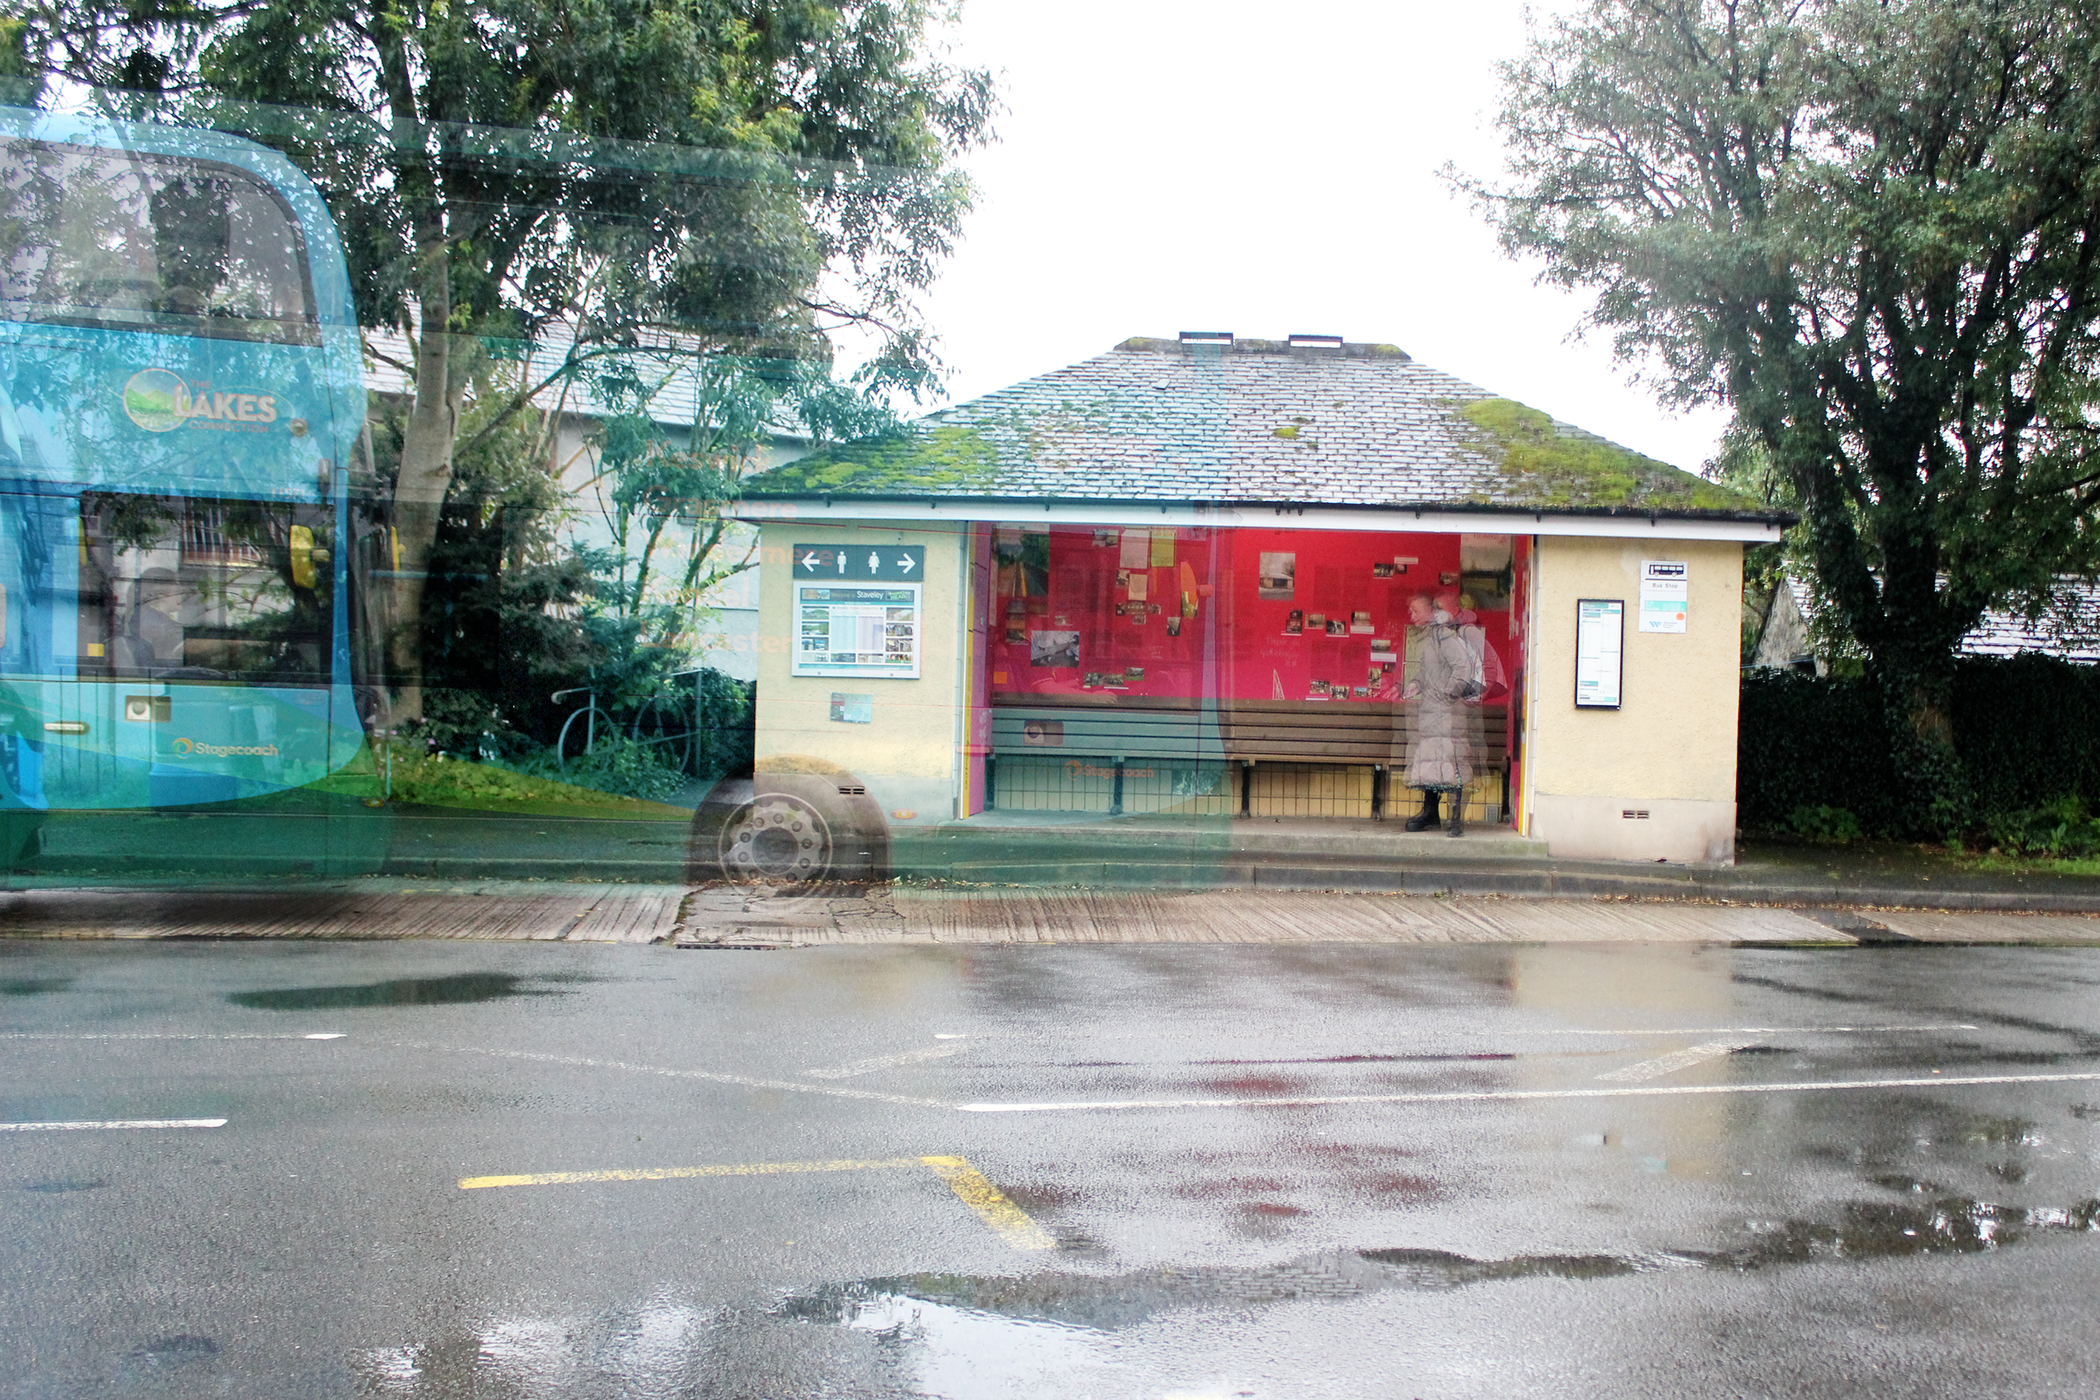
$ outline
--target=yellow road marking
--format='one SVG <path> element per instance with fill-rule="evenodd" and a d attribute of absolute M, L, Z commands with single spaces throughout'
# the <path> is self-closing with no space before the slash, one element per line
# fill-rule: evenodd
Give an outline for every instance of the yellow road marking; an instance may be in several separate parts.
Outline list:
<path fill-rule="evenodd" d="M 1012 1247 L 1024 1250 L 1048 1250 L 1056 1248 L 1055 1240 L 963 1157 L 944 1155 L 884 1159 L 815 1161 L 479 1176 L 459 1179 L 458 1186 L 467 1190 L 504 1187 L 855 1171 L 923 1166 L 930 1168 L 984 1223 Z"/>
<path fill-rule="evenodd" d="M 961 1156 L 928 1156 L 920 1159 L 947 1183 L 958 1197 L 976 1213 L 984 1223 L 1014 1248 L 1025 1250 L 1047 1250 L 1056 1248 L 1054 1239 Z"/>
<path fill-rule="evenodd" d="M 834 1172 L 920 1166 L 920 1158 L 898 1158 L 894 1159 L 790 1162 L 646 1169 L 563 1172 L 461 1178 L 460 1189 L 624 1181 L 641 1181 L 691 1178 Z"/>

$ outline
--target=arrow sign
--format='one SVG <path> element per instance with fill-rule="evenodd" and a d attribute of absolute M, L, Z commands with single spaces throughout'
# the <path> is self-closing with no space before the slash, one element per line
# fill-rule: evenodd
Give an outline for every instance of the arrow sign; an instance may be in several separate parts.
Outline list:
<path fill-rule="evenodd" d="M 842 544 L 803 544 L 793 545 L 791 553 L 792 576 L 797 579 L 813 579 L 859 581 L 915 581 L 923 573 L 925 546 L 854 547 Z"/>

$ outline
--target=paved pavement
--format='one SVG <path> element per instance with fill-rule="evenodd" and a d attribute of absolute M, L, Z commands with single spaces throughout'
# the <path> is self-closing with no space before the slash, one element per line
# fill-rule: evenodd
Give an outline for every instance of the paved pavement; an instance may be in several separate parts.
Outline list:
<path fill-rule="evenodd" d="M 2100 942 L 2100 916 L 1913 910 L 1791 909 L 1691 901 L 1549 899 L 1266 891 L 966 890 L 884 885 L 864 892 L 802 895 L 747 888 L 504 881 L 428 882 L 376 879 L 261 889 L 168 887 L 31 890 L 0 894 L 0 936 L 19 938 L 139 938 L 468 939 L 656 943 L 695 947 L 801 947 L 839 944 L 1612 942 L 1830 944 L 1937 942 L 2076 944 Z"/>
<path fill-rule="evenodd" d="M 2090 1310 L 2100 1271 L 2100 952 L 2085 948 L 1560 943 L 856 947 L 706 957 L 672 947 L 537 941 L 257 942 L 0 940 L 0 1397 L 329 1397 L 800 1400 L 823 1396 L 1291 1400 L 1328 1397 L 2091 1396 L 2100 1361 Z"/>
<path fill-rule="evenodd" d="M 1477 828 L 1460 840 L 1401 831 L 1397 823 L 1264 819 L 1249 821 L 1152 818 L 1051 822 L 1035 814 L 1036 826 L 979 819 L 892 831 L 891 869 L 914 883 L 983 889 L 1254 890 L 1701 900 L 1753 904 L 2100 914 L 2100 877 L 1960 864 L 1893 844 L 1840 848 L 1746 843 L 1733 867 L 1553 860 L 1507 831 Z M 172 887 L 223 884 L 259 888 L 368 876 L 457 887 L 501 882 L 671 884 L 691 879 L 689 822 L 353 806 L 314 811 L 54 813 L 28 869 L 0 879 L 0 889 L 125 886 L 153 880 Z"/>

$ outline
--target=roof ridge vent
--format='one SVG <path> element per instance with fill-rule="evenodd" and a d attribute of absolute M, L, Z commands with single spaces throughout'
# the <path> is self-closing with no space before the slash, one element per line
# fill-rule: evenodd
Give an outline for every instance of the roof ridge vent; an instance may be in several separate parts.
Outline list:
<path fill-rule="evenodd" d="M 1328 349 L 1339 350 L 1344 348 L 1344 338 L 1340 335 L 1301 333 L 1292 333 L 1286 337 L 1286 347 L 1293 349 Z"/>
<path fill-rule="evenodd" d="M 1235 334 L 1230 331 L 1184 331 L 1179 332 L 1178 338 L 1181 345 L 1215 345 L 1229 347 L 1235 343 Z"/>

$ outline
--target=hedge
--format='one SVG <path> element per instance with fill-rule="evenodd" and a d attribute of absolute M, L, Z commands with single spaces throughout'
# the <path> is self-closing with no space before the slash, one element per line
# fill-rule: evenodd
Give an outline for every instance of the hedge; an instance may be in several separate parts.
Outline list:
<path fill-rule="evenodd" d="M 2041 814 L 2073 822 L 2100 808 L 2100 666 L 2072 664 L 2033 653 L 2007 658 L 1964 658 L 1957 663 L 1954 710 L 1955 745 L 1972 783 L 1977 828 L 2013 845 Z M 1742 683 L 1738 775 L 1738 820 L 1749 831 L 1812 830 L 1836 812 L 1850 812 L 1865 835 L 1899 832 L 1888 728 L 1871 680 L 1753 671 Z"/>

